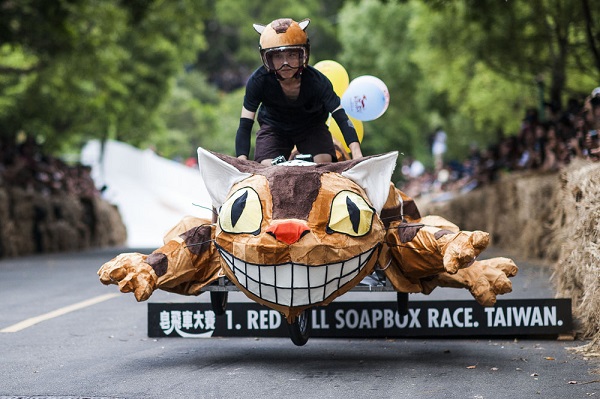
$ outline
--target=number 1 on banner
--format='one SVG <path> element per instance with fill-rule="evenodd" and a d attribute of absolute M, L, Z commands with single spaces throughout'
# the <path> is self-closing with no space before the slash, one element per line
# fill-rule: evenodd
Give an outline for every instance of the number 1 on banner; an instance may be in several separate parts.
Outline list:
<path fill-rule="evenodd" d="M 231 310 L 227 310 L 225 313 L 227 320 L 227 328 L 228 330 L 232 330 L 233 328 L 233 313 Z"/>

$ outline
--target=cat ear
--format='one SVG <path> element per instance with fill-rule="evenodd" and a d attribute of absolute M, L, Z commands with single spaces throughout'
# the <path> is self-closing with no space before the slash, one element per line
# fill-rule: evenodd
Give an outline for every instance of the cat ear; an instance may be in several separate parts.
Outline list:
<path fill-rule="evenodd" d="M 253 27 L 256 32 L 260 35 L 262 35 L 263 31 L 264 31 L 265 27 L 264 25 L 257 24 L 253 24 Z"/>
<path fill-rule="evenodd" d="M 357 164 L 351 168 L 341 173 L 343 176 L 348 178 L 356 183 L 365 190 L 373 206 L 379 215 L 387 199 L 389 192 L 389 187 L 392 174 L 395 168 L 398 152 L 395 151 L 378 156 L 371 157 Z"/>
<path fill-rule="evenodd" d="M 305 30 L 309 24 L 310 23 L 310 19 L 306 18 L 307 19 L 304 19 L 298 23 L 302 30 Z"/>
<path fill-rule="evenodd" d="M 200 172 L 208 192 L 211 197 L 213 207 L 218 210 L 226 199 L 231 188 L 234 184 L 253 175 L 253 174 L 241 172 L 236 168 L 230 164 L 222 160 L 203 148 L 199 147 L 197 151 L 198 153 L 198 161 Z"/>

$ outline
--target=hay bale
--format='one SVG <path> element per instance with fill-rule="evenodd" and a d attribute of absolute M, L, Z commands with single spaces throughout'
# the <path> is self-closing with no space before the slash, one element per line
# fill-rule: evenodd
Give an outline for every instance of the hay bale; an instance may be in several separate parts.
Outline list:
<path fill-rule="evenodd" d="M 555 261 L 558 257 L 558 251 L 552 249 L 553 225 L 554 213 L 559 204 L 554 194 L 558 191 L 560 184 L 558 173 L 538 176 L 529 176 L 514 181 L 517 201 L 514 208 L 517 213 L 518 226 L 519 230 L 512 230 L 511 234 L 522 255 L 531 258 L 541 258 Z"/>
<path fill-rule="evenodd" d="M 11 253 L 10 240 L 9 236 L 11 229 L 9 224 L 10 220 L 10 202 L 8 194 L 5 189 L 0 187 L 0 258 L 7 255 L 7 254 Z"/>
<path fill-rule="evenodd" d="M 65 232 L 65 235 L 59 244 L 59 251 L 70 250 L 80 250 L 89 248 L 91 232 L 84 222 L 84 208 L 78 196 L 64 193 L 56 197 L 55 207 L 59 208 L 61 217 L 57 219 L 57 223 L 60 223 L 59 229 Z"/>
<path fill-rule="evenodd" d="M 456 198 L 445 204 L 426 203 L 424 214 L 439 214 L 466 230 L 483 230 L 489 232 L 494 246 L 525 257 L 543 259 L 554 263 L 551 281 L 555 286 L 558 297 L 571 297 L 573 302 L 573 314 L 578 322 L 578 333 L 584 338 L 591 339 L 588 344 L 577 349 L 590 354 L 600 354 L 600 253 L 600 164 L 582 160 L 576 160 L 558 174 L 540 175 L 515 175 Z"/>
<path fill-rule="evenodd" d="M 553 231 L 553 216 L 557 201 L 553 195 L 559 185 L 558 174 L 538 175 L 529 174 L 520 176 L 510 175 L 491 185 L 485 186 L 456 198 L 444 204 L 428 204 L 423 214 L 438 214 L 457 224 L 464 230 L 481 230 L 489 232 L 492 245 L 515 252 L 524 257 L 554 259 L 558 256 L 556 251 L 549 250 Z"/>
<path fill-rule="evenodd" d="M 10 219 L 13 224 L 10 235 L 11 246 L 14 256 L 21 256 L 35 253 L 36 249 L 36 244 L 33 238 L 33 233 L 35 226 L 35 208 L 34 201 L 35 193 L 18 187 L 13 187 L 9 190 L 10 206 Z"/>
<path fill-rule="evenodd" d="M 64 192 L 51 194 L 29 190 L 14 186 L 7 187 L 3 186 L 0 189 L 0 258 L 22 256 L 37 253 L 45 253 L 82 250 L 92 247 L 121 246 L 126 244 L 127 232 L 118 209 L 103 199 L 96 197 L 81 197 Z"/>
<path fill-rule="evenodd" d="M 12 206 L 12 202 L 9 189 L 1 188 L 0 191 L 0 242 L 1 248 L 0 253 L 0 257 L 12 257 L 18 255 L 17 248 L 15 242 L 15 225 L 12 219 L 11 210 Z"/>
<path fill-rule="evenodd" d="M 600 164 L 578 161 L 563 171 L 560 175 L 561 189 L 556 195 L 562 206 L 556 208 L 553 228 L 557 232 L 553 238 L 553 245 L 559 249 L 559 258 L 556 264 L 552 279 L 556 286 L 559 296 L 572 298 L 574 316 L 580 320 L 580 332 L 586 338 L 590 338 L 591 342 L 583 348 L 588 352 L 600 352 L 600 278 L 600 213 Z"/>
<path fill-rule="evenodd" d="M 96 247 L 117 246 L 122 246 L 126 244 L 127 238 L 127 234 L 126 227 L 122 219 L 119 211 L 117 207 L 100 198 L 95 198 L 92 203 L 95 223 L 92 236 L 93 240 L 92 245 Z"/>

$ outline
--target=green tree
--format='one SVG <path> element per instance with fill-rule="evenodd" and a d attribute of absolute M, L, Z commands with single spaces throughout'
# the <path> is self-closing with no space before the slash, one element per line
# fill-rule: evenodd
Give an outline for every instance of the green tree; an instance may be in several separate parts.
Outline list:
<path fill-rule="evenodd" d="M 429 91 L 432 98 L 430 109 L 430 119 L 436 123 L 444 126 L 449 136 L 448 158 L 462 159 L 471 143 L 476 143 L 483 147 L 496 142 L 499 135 L 517 132 L 524 109 L 537 103 L 537 92 L 534 80 L 511 79 L 491 68 L 478 57 L 477 49 L 486 34 L 485 30 L 477 24 L 469 22 L 456 23 L 457 17 L 449 11 L 437 12 L 420 3 L 414 2 L 415 17 L 411 25 L 411 35 L 416 41 L 415 49 L 410 58 L 417 64 L 424 77 L 421 89 Z M 452 12 L 456 12 L 467 5 L 453 7 Z"/>
<path fill-rule="evenodd" d="M 184 159 L 191 156 L 195 157 L 196 148 L 200 146 L 211 148 L 212 137 L 218 133 L 218 110 L 221 97 L 217 89 L 212 85 L 208 84 L 204 75 L 195 71 L 184 73 L 174 82 L 174 86 L 166 100 L 161 104 L 156 118 L 158 122 L 157 128 L 152 130 L 139 145 L 148 148 L 153 147 L 162 156 L 174 159 Z"/>
<path fill-rule="evenodd" d="M 366 153 L 379 153 L 392 150 L 398 150 L 404 154 L 426 156 L 427 147 L 426 140 L 428 131 L 427 110 L 429 99 L 426 91 L 420 91 L 420 85 L 423 79 L 421 72 L 411 58 L 411 54 L 415 49 L 415 41 L 410 34 L 410 22 L 414 15 L 412 5 L 395 1 L 381 2 L 373 0 L 365 0 L 357 3 L 347 2 L 340 13 L 339 19 L 340 23 L 339 30 L 343 49 L 339 61 L 347 70 L 352 80 L 361 75 L 372 75 L 381 79 L 387 85 L 390 95 L 390 104 L 385 114 L 375 121 L 364 122 L 364 133 L 363 146 Z"/>
<path fill-rule="evenodd" d="M 207 11 L 206 30 L 206 39 L 209 44 L 205 50 L 199 52 L 196 67 L 207 73 L 209 80 L 225 91 L 231 91 L 243 86 L 247 78 L 261 63 L 258 51 L 259 36 L 251 26 L 255 23 L 265 25 L 277 18 L 289 17 L 298 21 L 307 18 L 311 19 L 308 31 L 311 44 L 311 59 L 331 58 L 341 49 L 337 37 L 337 14 L 344 0 L 337 0 L 325 2 L 317 0 L 309 0 L 301 2 L 279 2 L 256 0 L 221 0 L 211 4 Z"/>
<path fill-rule="evenodd" d="M 53 2 L 0 0 L 2 40 L 0 50 L 9 57 L 0 60 L 1 103 L 8 106 L 0 116 L 0 130 L 5 135 L 13 135 L 20 131 L 37 136 L 52 151 L 76 145 L 89 138 L 110 136 L 134 143 L 141 142 L 149 130 L 157 128 L 156 112 L 172 86 L 171 82 L 204 45 L 202 15 L 204 2 L 192 0 L 163 1 L 141 0 L 130 2 L 111 0 L 96 2 L 77 0 L 58 0 Z"/>
<path fill-rule="evenodd" d="M 439 2 L 431 3 L 431 9 L 440 12 L 449 20 L 464 29 L 470 42 L 467 47 L 488 68 L 509 80 L 529 84 L 536 79 L 548 86 L 548 99 L 556 105 L 563 105 L 566 95 L 570 95 L 581 90 L 579 78 L 569 82 L 569 77 L 585 75 L 591 77 L 585 84 L 589 86 L 600 79 L 600 52 L 598 48 L 600 37 L 600 27 L 596 23 L 600 14 L 600 3 L 586 0 L 535 0 L 524 2 L 507 1 L 503 2 L 469 0 L 462 2 Z M 467 45 L 462 34 L 460 44 Z M 448 30 L 441 30 L 440 35 L 448 34 Z"/>

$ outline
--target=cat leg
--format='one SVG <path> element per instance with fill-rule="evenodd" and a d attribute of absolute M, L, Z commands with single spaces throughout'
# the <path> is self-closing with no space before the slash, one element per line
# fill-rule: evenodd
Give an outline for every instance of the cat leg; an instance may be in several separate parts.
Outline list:
<path fill-rule="evenodd" d="M 444 268 L 447 273 L 453 274 L 459 271 L 459 269 L 466 267 L 471 264 L 482 251 L 486 249 L 489 243 L 489 233 L 481 231 L 475 231 L 469 232 L 465 231 L 461 231 L 457 233 L 451 233 L 445 234 L 438 239 L 438 243 L 440 250 L 443 255 L 443 262 Z"/>
<path fill-rule="evenodd" d="M 160 289 L 185 295 L 198 295 L 203 287 L 214 281 L 222 275 L 218 256 L 212 242 L 214 235 L 214 227 L 209 220 L 187 217 L 171 230 L 165 237 L 166 244 L 149 255 L 134 253 L 124 253 L 105 263 L 99 270 L 100 281 L 104 284 L 117 284 L 122 293 L 133 292 L 136 300 L 141 301 L 147 300 L 155 289 Z"/>
<path fill-rule="evenodd" d="M 441 273 L 430 278 L 421 279 L 421 284 L 424 294 L 429 294 L 437 287 L 465 288 L 469 290 L 478 303 L 484 306 L 493 306 L 496 302 L 496 296 L 508 293 L 512 291 L 512 284 L 509 278 L 515 276 L 519 269 L 511 259 L 502 257 L 498 257 L 491 259 L 476 261 L 470 267 L 458 270 L 456 274 Z"/>
<path fill-rule="evenodd" d="M 123 253 L 102 265 L 98 272 L 101 282 L 106 285 L 115 284 L 119 286 L 120 291 L 124 293 L 133 292 L 137 301 L 143 301 L 147 300 L 155 289 L 158 278 L 152 267 L 145 262 L 147 256 L 139 253 Z"/>
<path fill-rule="evenodd" d="M 409 223 L 404 221 L 391 223 L 386 236 L 386 242 L 402 273 L 409 278 L 421 278 L 444 272 L 453 274 L 462 268 L 468 267 L 489 244 L 489 234 L 481 231 L 461 231 L 453 224 L 440 217 L 434 216 L 428 216 Z"/>

